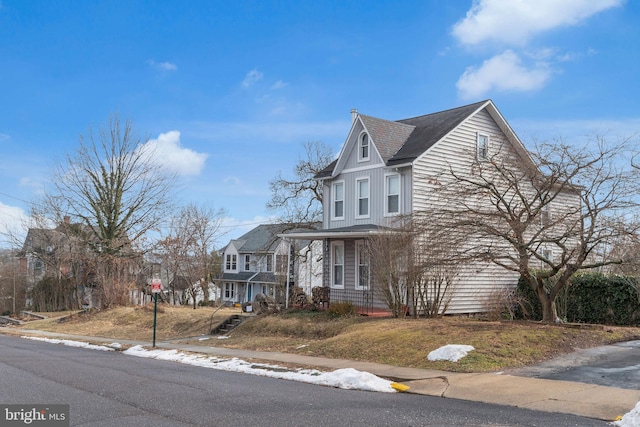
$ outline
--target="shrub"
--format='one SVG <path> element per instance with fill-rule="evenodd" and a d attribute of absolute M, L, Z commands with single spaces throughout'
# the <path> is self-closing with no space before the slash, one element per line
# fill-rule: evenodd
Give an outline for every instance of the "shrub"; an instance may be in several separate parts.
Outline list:
<path fill-rule="evenodd" d="M 350 302 L 332 302 L 329 306 L 327 310 L 327 315 L 334 317 L 338 317 L 353 316 L 357 314 L 356 306 Z"/>
<path fill-rule="evenodd" d="M 559 296 L 556 301 L 559 315 L 563 315 L 568 322 L 619 325 L 640 325 L 640 297 L 638 293 L 638 281 L 635 277 L 612 275 L 605 275 L 601 273 L 588 272 L 575 275 L 571 280 L 570 286 L 565 289 L 566 294 Z M 517 317 L 535 320 L 542 320 L 542 310 L 535 292 L 520 279 L 516 290 L 520 303 L 518 308 Z M 558 307 L 558 305 L 567 304 L 563 307 Z"/>

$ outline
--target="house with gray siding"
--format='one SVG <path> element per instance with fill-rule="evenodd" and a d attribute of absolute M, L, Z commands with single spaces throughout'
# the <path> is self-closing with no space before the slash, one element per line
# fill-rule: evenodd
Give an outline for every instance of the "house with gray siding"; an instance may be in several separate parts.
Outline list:
<path fill-rule="evenodd" d="M 337 159 L 315 177 L 323 183 L 323 225 L 321 230 L 285 234 L 290 239 L 318 240 L 323 242 L 323 286 L 330 288 L 331 300 L 344 299 L 352 301 L 357 305 L 384 306 L 371 290 L 378 284 L 371 283 L 369 271 L 372 260 L 367 259 L 366 240 L 393 226 L 395 220 L 425 211 L 431 204 L 447 202 L 438 199 L 433 190 L 434 182 L 454 168 L 459 173 L 472 173 L 473 166 L 497 153 L 514 158 L 525 167 L 533 165 L 528 152 L 491 100 L 480 102 L 444 111 L 396 121 L 377 118 L 352 111 L 352 125 Z M 495 290 L 516 286 L 518 274 L 489 263 L 469 262 L 458 275 L 454 294 L 447 313 L 473 313 L 485 311 L 485 296 Z"/>
<path fill-rule="evenodd" d="M 293 231 L 300 230 L 299 226 L 290 224 L 263 224 L 258 226 L 236 239 L 231 240 L 221 251 L 222 265 L 222 275 L 214 281 L 221 287 L 221 301 L 228 304 L 252 302 L 257 294 L 263 294 L 281 303 L 286 303 L 286 289 L 297 286 L 308 289 L 321 283 L 321 270 L 318 266 L 322 259 L 320 242 L 314 243 L 304 240 L 286 240 L 278 236 L 288 230 Z M 310 224 L 307 230 L 319 227 L 319 224 Z"/>

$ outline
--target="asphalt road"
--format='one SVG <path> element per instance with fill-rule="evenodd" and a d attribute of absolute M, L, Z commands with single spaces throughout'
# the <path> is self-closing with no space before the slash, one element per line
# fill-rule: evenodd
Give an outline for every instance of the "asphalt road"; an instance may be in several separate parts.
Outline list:
<path fill-rule="evenodd" d="M 338 424 L 356 426 L 604 426 L 605 422 L 568 415 L 539 412 L 510 407 L 409 394 L 393 394 L 343 390 L 263 377 L 221 371 L 124 355 L 120 353 L 88 350 L 0 335 L 0 404 L 70 404 L 71 425 L 104 426 L 258 426 L 268 425 L 289 426 L 333 426 Z"/>
<path fill-rule="evenodd" d="M 578 382 L 636 390 L 640 390 L 640 341 L 631 341 L 610 345 L 581 350 L 553 359 L 537 365 L 508 371 L 509 374 L 548 379 Z"/>

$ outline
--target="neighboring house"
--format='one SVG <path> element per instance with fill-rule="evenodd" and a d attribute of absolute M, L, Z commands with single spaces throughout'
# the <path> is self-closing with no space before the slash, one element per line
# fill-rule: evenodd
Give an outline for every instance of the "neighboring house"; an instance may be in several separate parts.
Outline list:
<path fill-rule="evenodd" d="M 315 177 L 323 182 L 323 228 L 317 231 L 287 233 L 287 238 L 323 241 L 324 286 L 330 288 L 331 300 L 349 300 L 360 306 L 369 304 L 384 309 L 384 303 L 371 292 L 370 265 L 365 249 L 367 239 L 394 225 L 394 220 L 423 211 L 435 201 L 433 186 L 439 175 L 448 172 L 452 164 L 461 165 L 468 170 L 497 152 L 517 158 L 524 165 L 531 160 L 526 149 L 492 102 L 487 100 L 466 106 L 404 120 L 392 121 L 371 117 L 352 111 L 352 126 L 338 158 Z M 477 263 L 466 267 L 459 277 L 448 313 L 471 313 L 484 311 L 486 297 L 490 292 L 517 284 L 518 275 L 495 265 Z"/>
<path fill-rule="evenodd" d="M 92 296 L 92 287 L 88 285 L 86 275 L 88 271 L 84 262 L 84 257 L 85 246 L 80 243 L 79 239 L 68 233 L 71 228 L 77 226 L 70 224 L 70 217 L 64 217 L 64 224 L 52 229 L 42 228 L 29 228 L 22 249 L 19 254 L 20 270 L 25 277 L 28 290 L 48 276 L 59 279 L 74 279 L 77 288 L 74 293 L 80 306 L 91 307 L 96 304 Z M 30 307 L 30 299 L 25 303 Z"/>
<path fill-rule="evenodd" d="M 222 303 L 241 303 L 254 301 L 256 294 L 263 294 L 283 304 L 286 300 L 287 279 L 289 287 L 302 286 L 308 288 L 320 282 L 314 276 L 321 268 L 321 249 L 318 244 L 308 248 L 309 242 L 303 241 L 289 241 L 277 236 L 289 230 L 293 230 L 295 226 L 288 224 L 265 224 L 257 227 L 238 238 L 230 241 L 221 251 L 222 257 L 222 276 L 214 281 L 220 285 Z"/>

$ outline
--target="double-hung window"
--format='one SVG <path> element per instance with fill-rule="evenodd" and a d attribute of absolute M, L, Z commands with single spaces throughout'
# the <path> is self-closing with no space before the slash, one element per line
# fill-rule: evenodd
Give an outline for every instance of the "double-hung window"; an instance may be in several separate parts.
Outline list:
<path fill-rule="evenodd" d="M 231 271 L 235 271 L 237 268 L 237 255 L 235 254 L 227 254 L 226 257 L 226 270 Z"/>
<path fill-rule="evenodd" d="M 386 195 L 385 202 L 385 213 L 388 215 L 394 215 L 400 213 L 400 175 L 396 174 L 391 175 L 387 175 L 385 178 L 385 191 Z"/>
<path fill-rule="evenodd" d="M 250 254 L 249 256 L 248 254 L 244 256 L 244 270 L 246 271 L 250 271 Z"/>
<path fill-rule="evenodd" d="M 333 203 L 333 209 L 332 211 L 333 219 L 344 219 L 344 181 L 342 181 L 333 183 L 332 187 Z"/>
<path fill-rule="evenodd" d="M 364 241 L 357 241 L 356 244 L 356 275 L 357 273 L 355 288 L 357 290 L 369 290 L 369 279 L 370 275 L 369 258 Z"/>
<path fill-rule="evenodd" d="M 228 300 L 230 300 L 234 299 L 235 295 L 235 283 L 225 283 L 224 290 L 224 298 Z"/>
<path fill-rule="evenodd" d="M 273 254 L 267 254 L 266 257 L 266 271 L 269 272 L 273 272 Z"/>
<path fill-rule="evenodd" d="M 357 179 L 356 182 L 357 206 L 356 217 L 364 218 L 369 217 L 369 179 L 367 178 Z"/>
<path fill-rule="evenodd" d="M 488 160 L 489 156 L 489 136 L 485 134 L 477 133 L 477 159 L 480 161 Z"/>
<path fill-rule="evenodd" d="M 344 241 L 336 241 L 331 243 L 331 261 L 332 265 L 331 286 L 337 288 L 344 288 L 344 265 L 345 261 L 344 246 Z"/>

